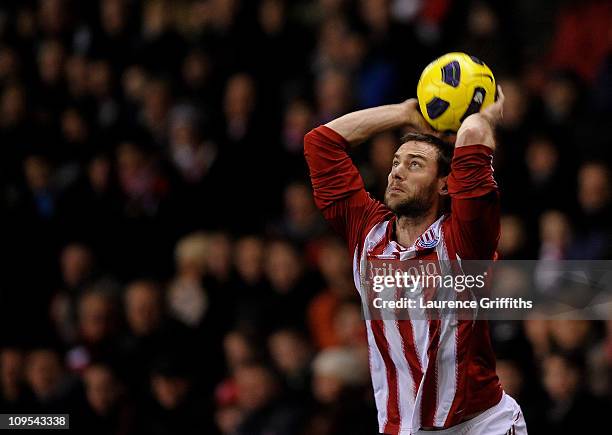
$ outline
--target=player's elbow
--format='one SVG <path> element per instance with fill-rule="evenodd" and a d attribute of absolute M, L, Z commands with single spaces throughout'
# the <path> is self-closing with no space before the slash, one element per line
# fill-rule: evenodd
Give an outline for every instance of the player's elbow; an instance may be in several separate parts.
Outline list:
<path fill-rule="evenodd" d="M 306 158 L 307 160 L 309 153 L 313 151 L 312 150 L 316 141 L 316 134 L 317 134 L 315 130 L 311 130 L 311 131 L 307 133 L 304 137 L 303 144 L 303 151 Z"/>
<path fill-rule="evenodd" d="M 472 123 L 472 125 L 467 126 L 460 131 L 457 138 L 457 146 L 466 145 L 481 144 L 486 137 L 485 133 L 481 127 L 476 124 Z"/>
<path fill-rule="evenodd" d="M 484 145 L 494 149 L 494 137 L 491 126 L 489 124 L 483 117 L 472 115 L 464 121 L 458 133 L 456 143 L 456 147 L 472 145 Z"/>

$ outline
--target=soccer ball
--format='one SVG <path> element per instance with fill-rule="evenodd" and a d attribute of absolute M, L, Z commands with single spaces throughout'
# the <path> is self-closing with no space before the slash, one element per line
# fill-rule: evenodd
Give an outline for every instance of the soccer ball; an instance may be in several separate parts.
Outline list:
<path fill-rule="evenodd" d="M 479 58 L 458 52 L 452 52 L 439 57 L 427 66 L 422 73 L 417 86 L 417 96 L 421 112 L 424 117 L 433 128 L 442 132 L 456 132 L 465 118 L 470 115 L 476 113 L 496 100 L 496 83 L 492 72 Z"/>

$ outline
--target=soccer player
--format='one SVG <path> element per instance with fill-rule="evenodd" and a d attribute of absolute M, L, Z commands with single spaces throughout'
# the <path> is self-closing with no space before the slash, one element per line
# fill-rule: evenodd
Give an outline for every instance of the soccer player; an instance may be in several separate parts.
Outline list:
<path fill-rule="evenodd" d="M 493 177 L 492 157 L 495 147 L 494 128 L 501 118 L 504 98 L 500 88 L 497 102 L 466 118 L 457 134 L 454 147 L 440 139 L 419 114 L 417 100 L 410 99 L 400 104 L 377 107 L 350 113 L 313 130 L 306 135 L 304 145 L 316 203 L 332 227 L 346 238 L 353 260 L 354 280 L 362 298 L 366 296 L 359 277 L 368 259 L 383 258 L 434 260 L 493 260 L 498 241 L 500 228 L 498 187 Z M 433 430 L 443 430 L 445 434 L 526 434 L 526 426 L 519 405 L 503 391 L 495 371 L 495 356 L 492 349 L 487 321 L 440 319 L 434 320 L 366 320 L 371 372 L 380 432 L 386 434 L 413 434 Z M 370 197 L 357 170 L 347 152 L 350 147 L 386 130 L 411 126 L 416 132 L 406 135 L 394 156 L 389 175 L 384 204 Z M 450 213 L 446 208 L 450 197 Z"/>

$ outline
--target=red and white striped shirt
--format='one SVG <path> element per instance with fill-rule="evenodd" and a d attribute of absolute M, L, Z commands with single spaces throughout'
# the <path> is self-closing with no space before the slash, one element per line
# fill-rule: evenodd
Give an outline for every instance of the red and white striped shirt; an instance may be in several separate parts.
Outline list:
<path fill-rule="evenodd" d="M 492 169 L 492 149 L 481 145 L 464 146 L 455 150 L 448 179 L 448 187 L 451 200 L 451 213 L 441 217 L 426 230 L 410 248 L 401 247 L 395 240 L 395 217 L 385 205 L 375 200 L 366 192 L 360 174 L 347 153 L 348 144 L 344 138 L 327 126 L 321 126 L 306 135 L 304 145 L 316 203 L 332 227 L 346 238 L 352 255 L 355 284 L 363 299 L 365 290 L 361 288 L 361 274 L 368 259 L 385 258 L 439 260 L 493 259 L 499 236 L 499 199 Z M 422 427 L 448 428 L 460 423 L 465 417 L 494 406 L 502 398 L 502 389 L 495 371 L 495 359 L 490 340 L 488 323 L 484 321 L 459 320 L 448 317 L 435 320 L 366 320 L 372 381 L 378 414 L 379 431 L 388 434 L 410 434 Z"/>

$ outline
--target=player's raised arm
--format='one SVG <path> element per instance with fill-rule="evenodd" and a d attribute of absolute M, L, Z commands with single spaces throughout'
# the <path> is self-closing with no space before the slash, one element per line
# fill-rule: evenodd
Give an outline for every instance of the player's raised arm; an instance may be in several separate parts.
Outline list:
<path fill-rule="evenodd" d="M 481 112 L 468 116 L 461 125 L 457 133 L 456 148 L 472 145 L 483 145 L 495 151 L 495 127 L 503 117 L 503 106 L 505 99 L 501 87 L 498 87 L 498 97 L 497 101 L 482 110 Z"/>
<path fill-rule="evenodd" d="M 454 228 L 454 240 L 458 255 L 464 259 L 492 259 L 498 244 L 500 227 L 499 216 L 499 196 L 497 190 L 497 184 L 493 176 L 492 158 L 495 147 L 495 127 L 501 119 L 504 99 L 503 93 L 499 87 L 499 100 L 479 113 L 467 117 L 457 134 L 456 146 L 451 166 L 451 172 L 447 181 L 449 193 L 451 197 L 451 224 Z"/>
<path fill-rule="evenodd" d="M 418 103 L 416 99 L 410 99 L 398 104 L 381 106 L 362 110 L 350 113 L 334 120 L 326 124 L 326 126 L 341 135 L 349 144 L 354 145 L 358 144 L 379 133 L 392 129 L 403 127 L 410 127 L 422 133 L 434 133 L 434 131 L 420 114 L 418 110 Z"/>
<path fill-rule="evenodd" d="M 376 134 L 393 128 L 408 127 L 427 131 L 431 129 L 418 112 L 416 100 L 412 99 L 399 104 L 372 108 L 350 113 L 313 130 L 305 136 L 304 145 L 305 156 L 308 164 L 316 203 L 331 226 L 348 240 L 350 249 L 353 249 L 363 231 L 367 230 L 371 223 L 390 213 L 383 204 L 371 198 L 365 190 L 362 178 L 347 152 L 349 146 L 357 144 Z"/>
<path fill-rule="evenodd" d="M 410 127 L 420 131 L 432 131 L 429 126 L 419 113 L 416 99 L 409 99 L 402 103 L 377 107 L 358 111 L 347 114 L 313 130 L 305 136 L 304 145 L 305 156 L 309 167 L 314 193 L 315 200 L 318 207 L 323 210 L 333 203 L 346 199 L 364 188 L 362 180 L 347 151 L 349 147 L 360 143 L 374 135 L 391 129 L 403 127 Z"/>

